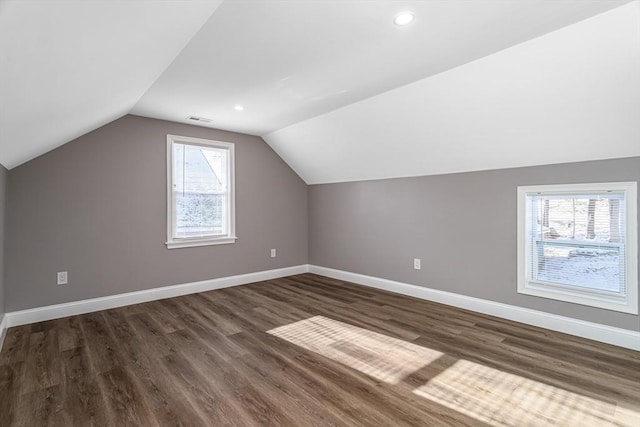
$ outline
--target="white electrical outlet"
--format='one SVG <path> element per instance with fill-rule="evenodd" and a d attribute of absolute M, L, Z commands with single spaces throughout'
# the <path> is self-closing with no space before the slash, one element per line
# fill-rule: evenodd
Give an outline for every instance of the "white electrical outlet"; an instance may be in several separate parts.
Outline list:
<path fill-rule="evenodd" d="M 58 272 L 57 275 L 57 285 L 64 285 L 68 284 L 68 272 L 64 271 L 65 272 Z"/>
<path fill-rule="evenodd" d="M 414 261 L 414 269 L 416 270 L 420 270 L 421 268 L 421 259 L 415 258 Z"/>
<path fill-rule="evenodd" d="M 272 248 L 270 252 L 270 254 L 271 258 L 275 258 L 276 256 L 276 249 L 274 248 Z"/>

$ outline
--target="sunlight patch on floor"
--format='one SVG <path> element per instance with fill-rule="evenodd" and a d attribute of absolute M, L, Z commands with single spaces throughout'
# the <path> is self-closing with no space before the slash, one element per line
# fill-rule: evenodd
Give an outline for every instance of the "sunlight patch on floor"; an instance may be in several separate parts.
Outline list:
<path fill-rule="evenodd" d="M 424 385 L 415 390 L 414 393 L 493 426 L 546 426 L 550 425 L 573 426 L 620 426 L 627 425 L 640 426 L 640 414 L 624 409 L 624 418 L 616 415 L 616 405 L 574 393 L 549 385 L 464 360 L 460 360 Z"/>
<path fill-rule="evenodd" d="M 310 318 L 267 331 L 268 333 L 355 369 L 382 381 L 395 384 L 407 376 L 436 360 L 442 353 L 404 341 L 321 316 L 315 316 Z"/>

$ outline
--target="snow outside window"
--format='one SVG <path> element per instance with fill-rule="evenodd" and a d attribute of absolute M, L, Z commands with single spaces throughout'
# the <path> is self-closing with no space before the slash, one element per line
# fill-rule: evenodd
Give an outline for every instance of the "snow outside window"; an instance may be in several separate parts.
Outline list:
<path fill-rule="evenodd" d="M 637 231 L 637 186 L 635 182 L 617 183 L 529 186 L 518 187 L 518 292 L 526 294 L 630 313 L 638 314 Z"/>
<path fill-rule="evenodd" d="M 234 146 L 230 143 L 202 139 L 167 135 L 167 172 L 168 176 L 167 209 L 167 248 L 175 248 L 232 243 L 236 240 L 234 222 Z"/>

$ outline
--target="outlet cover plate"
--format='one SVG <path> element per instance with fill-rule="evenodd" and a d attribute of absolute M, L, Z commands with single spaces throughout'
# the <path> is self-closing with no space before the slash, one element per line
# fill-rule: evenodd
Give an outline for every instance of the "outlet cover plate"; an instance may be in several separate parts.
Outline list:
<path fill-rule="evenodd" d="M 60 285 L 64 285 L 68 284 L 68 272 L 64 271 L 65 272 L 58 272 L 57 275 L 57 284 Z"/>

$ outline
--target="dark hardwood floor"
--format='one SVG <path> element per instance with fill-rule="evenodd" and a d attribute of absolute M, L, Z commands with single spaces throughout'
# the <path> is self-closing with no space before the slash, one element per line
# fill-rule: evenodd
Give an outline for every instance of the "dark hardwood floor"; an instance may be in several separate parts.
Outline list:
<path fill-rule="evenodd" d="M 387 426 L 421 425 L 429 426 L 504 425 L 523 426 L 640 426 L 640 353 L 416 299 L 383 292 L 310 274 L 280 279 L 11 328 L 0 353 L 0 426 L 178 425 Z"/>

